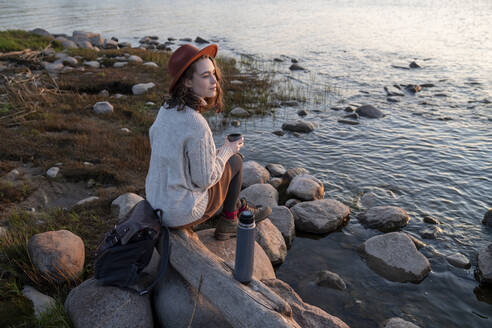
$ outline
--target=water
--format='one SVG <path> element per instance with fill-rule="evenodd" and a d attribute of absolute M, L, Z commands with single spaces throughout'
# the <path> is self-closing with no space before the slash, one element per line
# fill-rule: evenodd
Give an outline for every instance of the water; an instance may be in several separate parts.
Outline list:
<path fill-rule="evenodd" d="M 473 275 L 478 250 L 491 242 L 492 229 L 479 224 L 486 210 L 492 206 L 492 104 L 481 101 L 492 99 L 492 1 L 415 1 L 362 1 L 247 1 L 76 1 L 53 0 L 38 2 L 0 0 L 0 29 L 43 27 L 53 33 L 69 33 L 78 29 L 99 32 L 105 37 L 118 36 L 121 40 L 136 43 L 143 35 L 157 35 L 161 38 L 199 36 L 217 41 L 223 54 L 251 54 L 261 62 L 270 63 L 274 57 L 297 58 L 309 72 L 290 73 L 288 61 L 276 65 L 280 78 L 294 77 L 296 85 L 315 90 L 333 85 L 341 94 L 328 97 L 327 103 L 317 104 L 310 102 L 302 106 L 311 113 L 306 117 L 320 125 L 314 132 L 299 138 L 289 135 L 278 137 L 270 134 L 286 120 L 295 117 L 297 108 L 280 108 L 275 116 L 242 122 L 241 128 L 229 128 L 216 134 L 218 144 L 230 132 L 242 132 L 246 137 L 245 156 L 265 164 L 275 161 L 288 167 L 303 166 L 325 183 L 326 197 L 335 198 L 352 207 L 351 221 L 342 231 L 318 238 L 298 235 L 277 275 L 294 287 L 305 300 L 339 317 L 353 327 L 375 327 L 391 316 L 404 317 L 424 327 L 490 327 L 492 323 L 492 292 L 480 288 Z M 470 270 L 452 268 L 442 257 L 431 257 L 432 272 L 421 284 L 392 283 L 372 272 L 357 254 L 357 246 L 378 232 L 362 228 L 355 217 L 361 210 L 359 198 L 366 192 L 375 192 L 382 203 L 402 206 L 412 218 L 405 230 L 417 234 L 426 224 L 422 220 L 422 214 L 429 214 L 441 220 L 442 235 L 436 240 L 427 242 L 442 254 L 463 253 L 473 262 Z M 347 102 L 372 103 L 388 115 L 378 120 L 361 119 L 358 126 L 342 125 L 336 120 L 345 113 L 332 111 L 328 108 L 342 98 Z M 398 103 L 388 103 L 383 88 L 395 83 L 408 84 L 434 83 L 435 88 L 426 88 L 415 96 L 407 95 Z M 342 275 L 349 288 L 342 292 L 316 286 L 312 281 L 315 272 L 327 269 Z M 407 66 L 414 58 L 423 67 L 420 71 L 395 69 L 391 65 Z"/>

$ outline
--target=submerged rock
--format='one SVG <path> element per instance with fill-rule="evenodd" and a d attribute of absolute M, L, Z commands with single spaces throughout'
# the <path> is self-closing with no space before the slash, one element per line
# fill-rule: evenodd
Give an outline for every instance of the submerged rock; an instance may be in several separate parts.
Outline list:
<path fill-rule="evenodd" d="M 370 118 L 380 118 L 384 117 L 384 114 L 379 110 L 378 109 L 371 105 L 364 105 L 357 108 L 356 111 L 359 115 L 360 116 Z"/>
<path fill-rule="evenodd" d="M 437 225 L 441 224 L 440 223 L 439 220 L 429 215 L 424 215 L 423 220 L 426 223 Z"/>
<path fill-rule="evenodd" d="M 317 273 L 316 278 L 316 284 L 320 286 L 327 287 L 340 290 L 344 290 L 346 289 L 346 285 L 344 281 L 338 274 L 325 270 Z"/>
<path fill-rule="evenodd" d="M 289 121 L 282 124 L 282 129 L 285 130 L 289 131 L 294 132 L 308 133 L 314 131 L 315 127 L 314 123 L 301 120 L 297 120 L 293 121 Z"/>
<path fill-rule="evenodd" d="M 230 111 L 230 115 L 236 117 L 247 117 L 251 114 L 248 111 L 240 107 L 236 107 Z"/>
<path fill-rule="evenodd" d="M 295 71 L 302 71 L 300 70 L 304 71 L 306 69 L 301 66 L 295 63 L 293 64 L 289 67 L 290 70 Z"/>
<path fill-rule="evenodd" d="M 338 201 L 331 199 L 324 199 L 322 200 L 318 200 L 303 202 L 298 204 L 291 208 L 294 217 L 296 229 L 306 232 L 318 234 L 322 234 L 332 232 L 339 228 L 348 218 L 351 210 L 345 205 Z"/>
<path fill-rule="evenodd" d="M 388 319 L 384 324 L 384 328 L 420 328 L 420 327 L 410 322 L 397 317 L 393 317 L 395 318 Z"/>
<path fill-rule="evenodd" d="M 415 61 L 412 61 L 409 65 L 410 68 L 421 68 L 420 64 L 419 66 Z"/>
<path fill-rule="evenodd" d="M 448 255 L 446 258 L 449 263 L 454 266 L 460 268 L 468 268 L 471 266 L 470 262 L 466 256 L 460 253 L 455 253 L 451 255 Z"/>
<path fill-rule="evenodd" d="M 441 232 L 441 230 L 439 227 L 435 226 L 436 227 L 427 228 L 420 231 L 420 234 L 422 238 L 427 239 L 436 239 Z"/>
<path fill-rule="evenodd" d="M 425 256 L 417 250 L 413 242 L 405 233 L 396 232 L 392 232 L 370 238 L 362 245 L 362 251 L 370 268 L 382 276 L 392 281 L 403 282 L 419 282 L 425 278 L 430 271 L 430 266 L 429 262 Z"/>
<path fill-rule="evenodd" d="M 492 227 L 492 209 L 489 209 L 485 214 L 483 219 L 481 223 Z"/>
<path fill-rule="evenodd" d="M 384 232 L 398 230 L 406 225 L 410 219 L 408 215 L 405 210 L 399 207 L 391 206 L 376 206 L 370 208 L 365 212 L 358 215 L 357 218 L 365 227 L 370 228 L 377 229 Z"/>
<path fill-rule="evenodd" d="M 196 43 L 203 44 L 210 43 L 209 41 L 205 39 L 200 37 L 201 36 L 198 36 L 196 37 L 194 42 Z"/>
<path fill-rule="evenodd" d="M 489 246 L 483 248 L 479 251 L 478 258 L 478 276 L 480 283 L 490 285 L 492 285 L 492 244 L 487 245 Z"/>

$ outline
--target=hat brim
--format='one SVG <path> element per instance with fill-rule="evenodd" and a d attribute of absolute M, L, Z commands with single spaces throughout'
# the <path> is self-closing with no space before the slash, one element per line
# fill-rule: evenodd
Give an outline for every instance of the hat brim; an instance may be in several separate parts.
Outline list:
<path fill-rule="evenodd" d="M 171 93 L 174 87 L 179 80 L 182 75 L 191 64 L 197 59 L 204 55 L 211 56 L 209 57 L 215 58 L 218 51 L 218 47 L 216 44 L 212 44 L 202 49 L 185 64 L 180 70 L 172 82 L 169 88 L 169 93 Z"/>

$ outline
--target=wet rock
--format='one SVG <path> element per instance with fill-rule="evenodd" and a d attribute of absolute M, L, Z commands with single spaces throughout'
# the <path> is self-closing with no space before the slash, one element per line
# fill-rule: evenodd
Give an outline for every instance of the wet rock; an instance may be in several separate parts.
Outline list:
<path fill-rule="evenodd" d="M 384 117 L 384 114 L 379 110 L 373 106 L 371 105 L 364 105 L 356 109 L 356 111 L 359 115 L 360 116 L 370 118 L 379 118 Z"/>
<path fill-rule="evenodd" d="M 444 93 L 437 93 L 433 95 L 436 97 L 448 97 L 448 95 Z"/>
<path fill-rule="evenodd" d="M 232 120 L 231 123 L 231 125 L 235 127 L 239 127 L 241 123 L 240 122 L 239 120 Z"/>
<path fill-rule="evenodd" d="M 332 232 L 339 228 L 348 218 L 351 210 L 345 205 L 338 201 L 331 199 L 324 199 L 322 200 L 318 200 L 303 202 L 292 207 L 291 210 L 294 216 L 296 229 L 306 232 L 320 234 Z"/>
<path fill-rule="evenodd" d="M 105 89 L 103 90 L 101 90 L 98 95 L 101 96 L 105 97 L 109 97 L 109 91 Z"/>
<path fill-rule="evenodd" d="M 37 269 L 42 273 L 56 280 L 61 282 L 79 277 L 82 272 L 85 256 L 84 244 L 81 238 L 69 231 L 65 230 L 51 231 L 36 234 L 30 238 L 28 244 L 28 249 L 31 260 Z"/>
<path fill-rule="evenodd" d="M 248 111 L 240 107 L 236 107 L 230 111 L 230 115 L 234 117 L 248 117 L 250 115 Z"/>
<path fill-rule="evenodd" d="M 145 62 L 143 65 L 148 67 L 159 68 L 159 67 L 156 63 L 152 62 Z"/>
<path fill-rule="evenodd" d="M 118 47 L 118 43 L 117 41 L 105 39 L 103 44 L 103 48 L 106 49 L 117 49 Z"/>
<path fill-rule="evenodd" d="M 436 239 L 441 232 L 441 230 L 439 227 L 435 226 L 436 227 L 428 228 L 424 229 L 419 232 L 422 238 L 427 239 Z"/>
<path fill-rule="evenodd" d="M 243 175 L 242 188 L 248 187 L 254 184 L 263 184 L 267 183 L 270 179 L 270 175 L 267 169 L 258 163 L 254 161 L 247 161 L 243 163 Z"/>
<path fill-rule="evenodd" d="M 403 282 L 419 282 L 425 278 L 430 271 L 430 264 L 426 257 L 417 250 L 414 244 L 411 240 L 405 233 L 395 232 L 391 232 L 368 239 L 362 246 L 362 251 L 370 268 L 382 276 L 392 281 Z"/>
<path fill-rule="evenodd" d="M 140 196 L 136 194 L 132 193 L 126 193 L 121 195 L 112 201 L 111 206 L 111 211 L 112 215 L 120 220 L 125 217 L 125 215 L 131 211 L 131 210 L 136 204 L 144 199 Z"/>
<path fill-rule="evenodd" d="M 223 259 L 231 268 L 234 268 L 235 262 L 236 242 L 237 238 L 233 238 L 222 241 L 217 240 L 214 236 L 215 229 L 205 229 L 197 232 L 198 237 L 207 248 L 216 255 Z M 258 242 L 255 242 L 253 272 L 253 276 L 257 279 L 272 279 L 276 278 L 274 269 L 268 256 Z"/>
<path fill-rule="evenodd" d="M 351 113 L 355 111 L 356 109 L 356 108 L 352 106 L 348 106 L 343 109 L 345 112 Z"/>
<path fill-rule="evenodd" d="M 415 61 L 412 61 L 409 65 L 410 68 L 421 68 L 420 64 L 419 66 Z"/>
<path fill-rule="evenodd" d="M 51 167 L 51 168 L 47 170 L 46 175 L 51 178 L 56 178 L 56 177 L 58 174 L 60 170 L 60 168 L 56 167 Z"/>
<path fill-rule="evenodd" d="M 298 294 L 286 283 L 278 279 L 262 280 L 262 282 L 270 288 L 291 306 L 293 319 L 297 322 L 300 327 L 307 328 L 317 328 L 321 327 L 326 328 L 348 328 L 350 327 L 337 317 L 331 315 L 317 307 L 304 302 Z"/>
<path fill-rule="evenodd" d="M 359 115 L 358 114 L 354 112 L 355 113 L 348 114 L 342 117 L 346 118 L 355 119 L 355 120 L 359 119 Z"/>
<path fill-rule="evenodd" d="M 154 327 L 150 296 L 141 296 L 133 290 L 107 286 L 100 286 L 95 278 L 91 278 L 71 290 L 64 304 L 67 313 L 74 326 L 78 328 L 94 328 L 95 325 L 103 323 L 105 327 L 112 328 L 131 328 L 135 327 L 148 328 Z"/>
<path fill-rule="evenodd" d="M 100 63 L 97 61 L 85 61 L 84 60 L 83 65 L 88 66 L 94 68 L 100 68 Z"/>
<path fill-rule="evenodd" d="M 282 234 L 272 222 L 268 218 L 256 224 L 256 240 L 264 250 L 273 265 L 277 265 L 283 263 L 287 254 L 287 248 Z"/>
<path fill-rule="evenodd" d="M 90 196 L 92 197 L 88 197 L 81 200 L 76 203 L 75 206 L 86 205 L 94 201 L 99 200 L 99 197 L 95 196 Z"/>
<path fill-rule="evenodd" d="M 195 39 L 194 43 L 195 41 L 195 43 L 204 44 L 210 43 L 209 41 L 198 36 Z"/>
<path fill-rule="evenodd" d="M 291 63 L 298 63 L 298 60 L 294 58 L 291 58 Z"/>
<path fill-rule="evenodd" d="M 278 206 L 279 193 L 274 187 L 269 184 L 254 184 L 242 190 L 239 197 L 245 197 L 249 203 L 258 206 L 260 205 L 273 207 Z"/>
<path fill-rule="evenodd" d="M 397 88 L 393 86 L 388 86 L 390 87 L 385 86 L 384 89 L 387 95 L 387 96 L 392 97 L 398 96 L 403 97 L 404 95 L 404 93 L 402 92 Z"/>
<path fill-rule="evenodd" d="M 113 107 L 109 102 L 103 101 L 105 102 L 97 102 L 93 107 L 94 112 L 98 113 L 99 114 L 105 114 L 112 113 L 113 111 Z"/>
<path fill-rule="evenodd" d="M 303 71 L 306 69 L 304 68 L 303 67 L 299 65 L 294 63 L 295 64 L 293 64 L 288 68 L 292 71 Z"/>
<path fill-rule="evenodd" d="M 118 38 L 113 36 L 111 38 L 112 41 L 119 42 Z"/>
<path fill-rule="evenodd" d="M 358 215 L 357 217 L 361 224 L 368 228 L 377 229 L 381 231 L 386 232 L 397 230 L 403 227 L 408 223 L 410 219 L 408 215 L 405 210 L 399 207 L 391 206 L 376 206 L 370 208 L 365 212 Z"/>
<path fill-rule="evenodd" d="M 308 172 L 307 170 L 303 168 L 298 167 L 296 168 L 292 168 L 287 170 L 282 177 L 284 181 L 284 183 L 289 184 L 295 176 L 303 174 L 308 174 Z"/>
<path fill-rule="evenodd" d="M 393 317 L 395 318 L 388 319 L 384 324 L 384 328 L 420 328 L 420 327 L 410 322 L 397 317 Z"/>
<path fill-rule="evenodd" d="M 490 244 L 479 251 L 478 258 L 478 278 L 481 284 L 492 285 L 492 244 Z"/>
<path fill-rule="evenodd" d="M 341 107 L 330 107 L 331 110 L 339 111 L 344 109 Z"/>
<path fill-rule="evenodd" d="M 34 306 L 34 310 L 36 318 L 40 318 L 43 313 L 50 309 L 54 307 L 56 303 L 54 298 L 41 293 L 33 287 L 26 284 L 22 290 L 22 294 L 32 302 Z"/>
<path fill-rule="evenodd" d="M 422 89 L 423 88 L 419 85 L 408 84 L 410 85 L 405 85 L 405 89 L 407 92 L 415 94 L 416 93 L 421 91 Z"/>
<path fill-rule="evenodd" d="M 324 199 L 324 186 L 322 182 L 318 179 L 310 175 L 306 174 L 302 174 L 294 177 L 290 183 L 287 190 L 287 194 L 299 199 L 307 201 L 320 199 Z"/>
<path fill-rule="evenodd" d="M 297 101 L 291 100 L 289 101 L 283 101 L 279 104 L 282 106 L 290 107 L 294 107 L 299 106 L 299 103 Z"/>
<path fill-rule="evenodd" d="M 138 95 L 146 93 L 149 90 L 155 87 L 155 84 L 152 82 L 148 82 L 150 83 L 140 83 L 132 86 L 132 92 L 134 95 Z"/>
<path fill-rule="evenodd" d="M 291 247 L 293 239 L 295 235 L 295 230 L 294 217 L 288 207 L 284 206 L 277 206 L 272 208 L 272 213 L 269 217 L 270 221 L 275 225 L 280 232 L 284 239 L 287 248 Z"/>
<path fill-rule="evenodd" d="M 469 268 L 471 265 L 469 259 L 464 255 L 460 253 L 454 253 L 454 254 L 446 256 L 446 260 L 452 265 L 459 268 Z"/>
<path fill-rule="evenodd" d="M 391 67 L 399 69 L 409 70 L 410 68 L 408 67 L 396 65 L 391 65 Z"/>
<path fill-rule="evenodd" d="M 424 215 L 423 220 L 426 223 L 437 225 L 441 224 L 440 223 L 439 220 L 429 215 Z"/>
<path fill-rule="evenodd" d="M 285 206 L 289 208 L 291 208 L 296 205 L 302 202 L 302 201 L 297 199 L 291 198 L 293 199 L 290 199 L 285 202 Z"/>
<path fill-rule="evenodd" d="M 56 40 L 61 43 L 62 47 L 66 49 L 69 48 L 78 48 L 77 44 L 73 41 L 71 40 L 69 40 L 63 37 L 58 37 L 54 40 Z"/>
<path fill-rule="evenodd" d="M 308 133 L 314 131 L 316 125 L 311 122 L 304 121 L 300 120 L 295 120 L 297 121 L 289 121 L 282 124 L 282 129 L 287 131 L 304 133 Z"/>
<path fill-rule="evenodd" d="M 280 130 L 275 130 L 277 131 L 273 131 L 272 133 L 278 136 L 282 136 L 286 133 L 285 132 Z"/>
<path fill-rule="evenodd" d="M 273 58 L 274 62 L 282 62 L 284 61 L 280 58 L 274 58 L 274 60 Z"/>
<path fill-rule="evenodd" d="M 267 165 L 266 164 L 266 168 L 270 173 L 273 177 L 281 177 L 286 173 L 286 169 L 281 164 L 277 164 L 271 163 Z"/>
<path fill-rule="evenodd" d="M 300 110 L 296 113 L 300 116 L 303 117 L 309 114 L 308 113 L 306 110 L 302 109 L 303 110 Z"/>
<path fill-rule="evenodd" d="M 119 42 L 118 44 L 119 48 L 131 48 L 131 43 L 129 42 Z"/>
<path fill-rule="evenodd" d="M 35 28 L 35 29 L 30 31 L 30 33 L 41 36 L 47 37 L 52 39 L 53 37 L 47 30 L 40 28 Z"/>
<path fill-rule="evenodd" d="M 489 209 L 485 214 L 483 219 L 481 223 L 492 227 L 492 209 Z"/>
<path fill-rule="evenodd" d="M 399 100 L 395 98 L 389 97 L 387 97 L 387 101 L 392 103 L 396 103 L 400 101 Z"/>
<path fill-rule="evenodd" d="M 283 180 L 282 179 L 277 177 L 278 178 L 272 178 L 269 182 L 274 188 L 278 189 L 280 185 L 281 185 Z"/>
<path fill-rule="evenodd" d="M 337 122 L 339 123 L 351 125 L 359 125 L 360 123 L 360 122 L 353 120 L 342 119 L 338 119 Z"/>
<path fill-rule="evenodd" d="M 431 83 L 427 83 L 423 84 L 421 84 L 419 85 L 423 88 L 430 88 L 435 87 L 435 85 Z"/>
<path fill-rule="evenodd" d="M 323 270 L 325 271 L 321 271 L 316 274 L 316 284 L 323 287 L 326 287 L 339 290 L 344 290 L 346 289 L 346 285 L 344 281 L 338 274 L 331 272 L 327 270 Z"/>
<path fill-rule="evenodd" d="M 76 42 L 80 40 L 87 40 L 95 47 L 101 48 L 104 44 L 104 39 L 99 35 L 101 34 L 88 32 L 80 31 L 74 31 L 73 34 L 73 40 Z"/>
<path fill-rule="evenodd" d="M 128 64 L 128 62 L 115 62 L 113 65 L 113 67 L 118 68 L 124 67 L 124 66 Z"/>
<path fill-rule="evenodd" d="M 190 42 L 192 42 L 192 39 L 190 38 L 180 38 L 179 41 Z"/>
<path fill-rule="evenodd" d="M 427 247 L 427 244 L 422 241 L 416 237 L 409 233 L 406 233 L 407 235 L 412 241 L 418 250 L 419 249 L 426 247 Z"/>
<path fill-rule="evenodd" d="M 142 63 L 143 61 L 144 60 L 140 57 L 135 55 L 132 55 L 130 56 L 126 59 L 130 62 L 138 63 Z"/>

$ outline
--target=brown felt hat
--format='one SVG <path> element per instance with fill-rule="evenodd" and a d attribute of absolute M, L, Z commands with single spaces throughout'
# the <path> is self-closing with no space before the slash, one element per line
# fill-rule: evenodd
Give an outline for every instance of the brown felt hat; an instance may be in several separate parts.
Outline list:
<path fill-rule="evenodd" d="M 204 55 L 206 55 L 215 58 L 218 50 L 218 46 L 216 44 L 212 44 L 200 50 L 196 47 L 190 44 L 185 44 L 180 47 L 174 51 L 169 60 L 168 65 L 168 70 L 173 78 L 173 80 L 170 86 L 169 91 L 171 93 L 175 85 L 178 81 L 181 76 L 192 63 L 197 59 Z"/>

